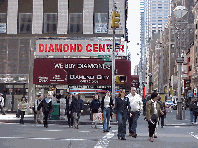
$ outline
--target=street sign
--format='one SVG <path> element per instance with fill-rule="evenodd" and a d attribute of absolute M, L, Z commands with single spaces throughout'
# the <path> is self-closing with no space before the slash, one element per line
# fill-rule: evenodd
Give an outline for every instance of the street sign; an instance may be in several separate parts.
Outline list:
<path fill-rule="evenodd" d="M 98 55 L 98 58 L 102 58 L 102 61 L 111 61 L 111 59 L 110 55 Z"/>

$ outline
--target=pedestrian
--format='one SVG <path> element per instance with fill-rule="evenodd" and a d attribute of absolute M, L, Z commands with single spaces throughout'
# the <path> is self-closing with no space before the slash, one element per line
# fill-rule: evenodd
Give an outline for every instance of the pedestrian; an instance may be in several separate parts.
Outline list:
<path fill-rule="evenodd" d="M 161 96 L 158 96 L 158 100 L 157 103 L 159 104 L 161 111 L 161 113 L 159 110 L 158 115 L 159 119 L 158 117 L 159 121 L 160 121 L 161 121 L 161 128 L 165 127 L 164 126 L 164 117 L 166 113 L 165 104 L 166 103 L 161 101 Z M 158 126 L 159 124 L 159 123 L 158 121 Z"/>
<path fill-rule="evenodd" d="M 76 92 L 74 100 L 72 101 L 71 106 L 69 113 L 71 114 L 71 112 L 73 113 L 74 123 L 74 129 L 78 129 L 79 121 L 81 114 L 82 112 L 83 114 L 84 104 L 84 103 L 82 99 L 80 99 L 80 95 L 77 93 Z"/>
<path fill-rule="evenodd" d="M 155 135 L 154 135 L 157 122 L 158 122 L 158 112 L 161 111 L 160 106 L 157 102 L 158 97 L 158 93 L 157 92 L 153 92 L 151 95 L 151 100 L 148 101 L 146 105 L 146 120 L 148 121 L 149 137 L 151 142 L 153 142 L 153 135 L 155 139 L 156 138 L 158 137 Z"/>
<path fill-rule="evenodd" d="M 92 120 L 93 118 L 93 114 L 95 113 L 99 113 L 100 103 L 99 97 L 98 93 L 95 93 L 94 97 L 93 95 L 93 99 L 90 104 L 90 112 L 92 115 Z M 95 128 L 97 128 L 97 122 L 95 122 Z"/>
<path fill-rule="evenodd" d="M 49 114 L 51 113 L 49 112 L 53 110 L 52 107 L 52 102 L 50 98 L 50 94 L 47 94 L 47 95 L 40 103 L 37 109 L 39 112 L 42 106 L 42 110 L 44 115 L 44 120 L 43 124 L 44 122 L 44 127 L 48 128 L 48 122 L 47 122 Z"/>
<path fill-rule="evenodd" d="M 102 98 L 101 107 L 103 114 L 103 132 L 109 132 L 110 126 L 109 128 L 110 123 L 109 125 L 110 121 L 110 116 L 113 105 L 113 101 L 111 95 L 110 97 L 110 93 L 111 92 L 107 91 L 105 96 Z"/>
<path fill-rule="evenodd" d="M 68 120 L 68 127 L 73 127 L 73 116 L 71 111 L 71 113 L 69 112 L 71 107 L 71 104 L 73 100 L 74 99 L 72 94 L 71 93 L 68 93 L 67 97 L 66 95 L 66 112 Z"/>
<path fill-rule="evenodd" d="M 22 96 L 21 101 L 18 105 L 18 108 L 20 111 L 21 120 L 20 118 L 20 124 L 24 124 L 24 119 L 23 121 L 25 113 L 27 110 L 28 105 L 25 100 L 26 100 L 24 96 L 23 98 Z"/>
<path fill-rule="evenodd" d="M 196 121 L 198 114 L 198 102 L 194 100 L 193 103 L 193 109 L 194 119 L 194 123 L 196 123 Z"/>
<path fill-rule="evenodd" d="M 136 93 L 136 89 L 135 87 L 131 87 L 131 94 L 130 92 L 127 96 L 129 99 L 131 110 L 131 112 L 132 116 L 128 115 L 129 127 L 129 136 L 131 136 L 135 138 L 137 137 L 136 131 L 137 125 L 137 121 L 143 108 L 143 104 L 142 99 L 140 95 Z"/>
<path fill-rule="evenodd" d="M 131 108 L 130 110 L 130 105 L 129 98 L 125 96 L 125 89 L 120 89 L 118 96 L 115 100 L 115 113 L 117 113 L 118 123 L 118 139 L 125 140 L 127 139 L 125 139 L 126 129 L 126 123 L 128 110 L 130 113 Z"/>
<path fill-rule="evenodd" d="M 38 95 L 38 98 L 35 102 L 35 108 L 36 118 L 35 123 L 38 123 L 38 118 L 40 115 L 40 121 L 42 125 L 43 123 L 43 114 L 42 110 L 37 110 L 38 107 L 42 100 L 42 96 L 40 95 Z"/>
<path fill-rule="evenodd" d="M 189 105 L 190 117 L 190 121 L 193 125 L 194 112 L 193 111 L 194 99 L 191 99 L 191 101 Z"/>
<path fill-rule="evenodd" d="M 4 108 L 4 100 L 2 92 L 0 95 L 0 106 L 2 114 L 2 115 L 6 115 Z"/>

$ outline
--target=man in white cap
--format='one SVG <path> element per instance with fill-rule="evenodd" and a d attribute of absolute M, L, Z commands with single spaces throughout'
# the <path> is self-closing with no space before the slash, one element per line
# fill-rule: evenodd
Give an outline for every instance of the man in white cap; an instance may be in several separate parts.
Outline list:
<path fill-rule="evenodd" d="M 2 115 L 6 115 L 3 107 L 4 107 L 4 100 L 2 92 L 0 95 L 0 106 L 2 114 Z"/>

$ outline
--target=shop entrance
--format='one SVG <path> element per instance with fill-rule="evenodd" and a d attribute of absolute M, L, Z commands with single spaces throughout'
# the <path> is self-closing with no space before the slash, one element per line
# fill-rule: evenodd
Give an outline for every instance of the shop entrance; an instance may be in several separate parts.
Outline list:
<path fill-rule="evenodd" d="M 27 97 L 27 93 L 26 89 L 28 89 L 28 88 L 27 84 L 24 83 L 20 84 L 16 83 L 18 84 L 6 84 L 4 85 L 5 99 L 5 107 L 9 110 L 7 111 L 13 112 L 17 111 L 18 104 L 21 100 L 22 97 L 26 97 L 27 100 L 28 95 Z"/>

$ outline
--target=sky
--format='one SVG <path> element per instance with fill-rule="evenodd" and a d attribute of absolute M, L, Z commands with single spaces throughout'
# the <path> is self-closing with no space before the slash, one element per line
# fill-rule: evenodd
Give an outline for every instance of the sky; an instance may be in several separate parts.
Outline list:
<path fill-rule="evenodd" d="M 140 1 L 138 0 L 129 0 L 128 3 L 128 18 L 127 22 L 128 30 L 128 41 L 129 39 L 130 43 L 128 43 L 128 48 L 131 53 L 131 75 L 135 74 L 134 73 L 135 64 L 136 65 L 138 65 L 140 58 L 140 45 L 137 45 L 137 43 L 140 43 Z M 136 54 L 139 53 L 139 55 Z"/>

